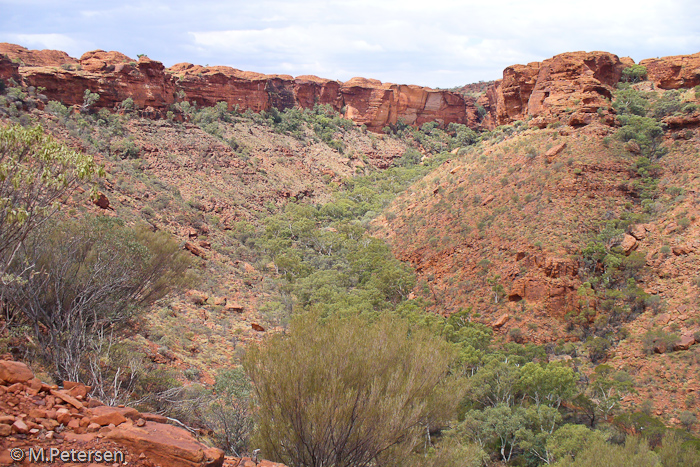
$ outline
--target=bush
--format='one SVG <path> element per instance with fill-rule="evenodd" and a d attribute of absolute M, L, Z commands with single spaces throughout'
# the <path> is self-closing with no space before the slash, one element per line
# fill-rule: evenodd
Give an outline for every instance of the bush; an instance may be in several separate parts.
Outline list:
<path fill-rule="evenodd" d="M 117 332 L 145 306 L 162 297 L 171 290 L 185 285 L 191 280 L 186 271 L 189 265 L 189 258 L 165 232 L 153 233 L 146 228 L 130 229 L 117 219 L 97 217 L 48 225 L 33 234 L 13 262 L 11 270 L 19 279 L 6 290 L 8 299 L 33 330 L 43 356 L 52 366 L 56 380 L 85 381 L 88 353 L 109 332 Z"/>
<path fill-rule="evenodd" d="M 288 335 L 277 335 L 248 351 L 244 365 L 253 383 L 253 390 L 258 401 L 256 443 L 264 457 L 285 463 L 291 467 L 312 466 L 359 467 L 373 465 L 400 465 L 403 458 L 410 453 L 422 434 L 432 427 L 440 426 L 446 414 L 452 412 L 459 394 L 447 389 L 446 379 L 452 355 L 447 343 L 424 330 L 413 328 L 403 321 L 386 317 L 374 323 L 355 317 L 344 319 L 334 317 L 321 322 L 318 315 L 308 314 L 295 320 Z"/>

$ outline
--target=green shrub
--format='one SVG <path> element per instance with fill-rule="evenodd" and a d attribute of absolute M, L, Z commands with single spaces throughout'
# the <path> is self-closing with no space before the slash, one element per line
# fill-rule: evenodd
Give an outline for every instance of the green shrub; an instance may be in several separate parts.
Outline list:
<path fill-rule="evenodd" d="M 254 445 L 261 447 L 263 457 L 295 466 L 306 465 L 347 467 L 375 465 L 378 461 L 383 465 L 401 465 L 401 460 L 411 452 L 423 432 L 430 427 L 440 427 L 453 408 L 459 395 L 443 389 L 452 357 L 446 342 L 400 320 L 387 317 L 372 324 L 357 317 L 343 319 L 330 317 L 322 323 L 317 315 L 311 314 L 293 321 L 289 334 L 275 336 L 248 351 L 244 365 L 252 381 L 259 409 L 256 413 L 257 426 Z"/>
<path fill-rule="evenodd" d="M 191 277 L 186 273 L 191 260 L 165 232 L 154 233 L 143 227 L 135 230 L 125 226 L 121 221 L 106 217 L 96 217 L 47 225 L 32 235 L 11 266 L 20 279 L 6 290 L 7 296 L 25 321 L 32 327 L 42 355 L 51 366 L 57 380 L 85 381 L 88 354 L 94 345 L 107 337 L 105 333 L 118 331 L 149 304 L 168 293 L 191 282 Z"/>

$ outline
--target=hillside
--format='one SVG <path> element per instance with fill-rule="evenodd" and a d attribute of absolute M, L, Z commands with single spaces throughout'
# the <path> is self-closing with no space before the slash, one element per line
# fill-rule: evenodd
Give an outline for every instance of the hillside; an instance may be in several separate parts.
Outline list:
<path fill-rule="evenodd" d="M 229 68 L 179 64 L 167 69 L 147 56 L 134 60 L 117 52 L 92 51 L 77 59 L 58 51 L 36 51 L 0 43 L 0 121 L 3 127 L 39 125 L 58 141 L 93 158 L 105 173 L 71 191 L 54 220 L 59 226 L 84 219 L 160 234 L 180 251 L 191 272 L 174 292 L 147 304 L 121 327 L 101 328 L 97 346 L 86 348 L 82 370 L 73 372 L 83 384 L 97 383 L 91 397 L 110 404 L 135 404 L 140 411 L 169 415 L 195 428 L 200 439 L 238 457 L 249 453 L 254 414 L 250 383 L 251 351 L 297 334 L 295 316 L 318 316 L 320 320 L 362 318 L 370 329 L 387 316 L 447 342 L 458 356 L 448 372 L 459 380 L 436 416 L 422 426 L 428 437 L 406 452 L 406 465 L 462 465 L 468 456 L 473 465 L 542 465 L 542 448 L 556 429 L 585 428 L 591 447 L 596 433 L 606 433 L 602 445 L 617 445 L 627 436 L 655 430 L 649 442 L 665 460 L 661 437 L 679 436 L 690 447 L 697 432 L 700 343 L 700 214 L 697 208 L 700 178 L 697 156 L 700 145 L 700 54 L 635 62 L 606 52 L 574 52 L 504 70 L 503 79 L 447 91 L 356 78 L 344 83 L 308 76 L 263 75 Z M 18 313 L 6 299 L 0 347 L 5 359 L 22 359 L 32 367 L 45 398 L 67 378 L 64 369 L 52 367 L 38 338 L 50 333 Z M 482 430 L 498 410 L 523 424 L 503 439 Z M 542 402 L 528 375 L 534 364 L 556 385 Z M 534 408 L 553 417 L 549 433 L 530 420 Z M 47 245 L 61 235 L 48 229 L 33 245 Z M 511 396 L 495 398 L 503 374 Z M 32 380 L 23 378 L 13 390 L 28 394 Z M 18 437 L 23 442 L 48 431 L 37 426 L 37 432 Z M 100 361 L 106 372 L 95 380 L 94 362 Z M 10 405 L 14 420 L 22 413 Z"/>

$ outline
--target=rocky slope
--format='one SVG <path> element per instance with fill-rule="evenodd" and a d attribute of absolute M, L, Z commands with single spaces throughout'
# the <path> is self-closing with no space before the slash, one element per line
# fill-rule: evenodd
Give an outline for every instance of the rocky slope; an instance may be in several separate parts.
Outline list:
<path fill-rule="evenodd" d="M 0 465 L 14 465 L 14 460 L 23 465 L 31 465 L 28 452 L 30 448 L 44 447 L 46 457 L 52 448 L 68 451 L 100 451 L 111 456 L 121 452 L 127 464 L 138 466 L 166 465 L 176 467 L 217 467 L 224 463 L 223 451 L 203 445 L 197 441 L 189 431 L 166 423 L 166 417 L 153 414 L 141 413 L 130 407 L 109 407 L 87 396 L 91 389 L 79 383 L 64 382 L 63 387 L 41 383 L 27 366 L 19 362 L 0 360 Z M 19 447 L 25 453 L 23 462 L 16 452 Z M 105 457 L 104 461 L 109 462 L 114 459 Z"/>
<path fill-rule="evenodd" d="M 434 311 L 447 314 L 470 308 L 470 319 L 490 326 L 507 341 L 540 343 L 566 358 L 576 357 L 581 369 L 596 361 L 594 340 L 604 335 L 611 340 L 602 360 L 637 377 L 637 392 L 627 398 L 626 404 L 637 404 L 650 399 L 653 409 L 670 424 L 678 424 L 678 414 L 694 404 L 699 383 L 696 366 L 700 360 L 700 346 L 694 346 L 700 335 L 700 291 L 697 280 L 700 229 L 696 200 L 700 187 L 696 176 L 697 128 L 668 133 L 665 144 L 669 151 L 660 162 L 659 186 L 649 215 L 640 204 L 641 179 L 635 147 L 623 145 L 613 137 L 614 130 L 599 122 L 584 127 L 534 130 L 521 125 L 515 134 L 496 136 L 479 149 L 459 154 L 406 191 L 375 223 L 375 234 L 389 240 L 398 258 L 411 263 L 419 278 L 413 294 L 432 303 Z M 613 319 L 609 315 L 612 303 L 587 301 L 585 282 L 604 274 L 602 266 L 591 274 L 586 266 L 584 250 L 604 234 L 606 221 L 638 219 L 607 240 L 609 246 L 641 260 L 635 286 L 642 289 L 650 306 L 602 332 Z M 584 333 L 571 319 L 589 309 Z M 672 343 L 657 341 L 650 347 L 651 331 L 674 338 Z M 576 352 L 562 353 L 565 342 L 577 342 Z M 599 335 L 591 330 L 602 325 Z"/>

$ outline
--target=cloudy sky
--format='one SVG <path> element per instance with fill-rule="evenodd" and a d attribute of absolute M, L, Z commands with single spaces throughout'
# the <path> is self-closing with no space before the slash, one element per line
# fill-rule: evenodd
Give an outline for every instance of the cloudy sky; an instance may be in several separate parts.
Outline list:
<path fill-rule="evenodd" d="M 142 53 L 169 66 L 179 62 L 230 66 L 244 70 L 294 75 L 311 74 L 343 81 L 358 75 L 395 83 L 447 87 L 500 78 L 504 67 L 512 64 L 539 61 L 565 51 L 604 50 L 639 60 L 652 57 L 700 52 L 700 3 L 696 0 L 590 0 L 582 1 L 552 0 L 461 0 L 327 0 L 260 0 L 234 1 L 194 0 L 110 1 L 0 0 L 0 42 L 13 42 L 29 48 L 64 50 L 74 57 L 93 49 L 117 50 L 133 57 Z"/>

